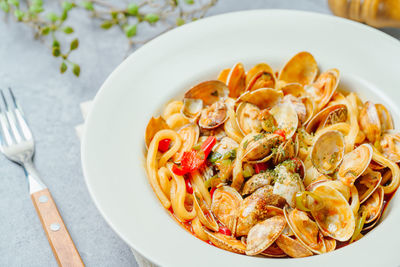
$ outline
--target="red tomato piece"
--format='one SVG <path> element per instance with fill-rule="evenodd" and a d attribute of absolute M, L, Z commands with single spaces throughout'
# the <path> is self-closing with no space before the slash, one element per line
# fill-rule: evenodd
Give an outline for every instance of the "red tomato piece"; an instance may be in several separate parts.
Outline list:
<path fill-rule="evenodd" d="M 255 166 L 255 171 L 257 174 L 261 172 L 262 171 L 268 170 L 267 169 L 267 164 L 265 163 L 256 163 Z"/>
<path fill-rule="evenodd" d="M 174 164 L 172 168 L 173 173 L 179 176 L 182 176 L 188 172 L 182 168 L 179 168 L 178 166 Z"/>
<path fill-rule="evenodd" d="M 219 233 L 230 236 L 232 234 L 230 230 L 226 227 L 224 226 L 220 226 L 219 229 Z"/>
<path fill-rule="evenodd" d="M 210 191 L 211 198 L 212 198 L 214 193 L 216 189 L 216 187 L 213 187 Z"/>
<path fill-rule="evenodd" d="M 171 139 L 164 139 L 160 141 L 158 146 L 158 150 L 163 153 L 167 151 L 168 150 L 170 145 Z"/>
<path fill-rule="evenodd" d="M 284 140 L 286 139 L 286 135 L 284 130 L 280 129 L 279 129 L 275 131 L 274 130 L 274 134 L 276 134 L 281 136 L 285 139 Z"/>

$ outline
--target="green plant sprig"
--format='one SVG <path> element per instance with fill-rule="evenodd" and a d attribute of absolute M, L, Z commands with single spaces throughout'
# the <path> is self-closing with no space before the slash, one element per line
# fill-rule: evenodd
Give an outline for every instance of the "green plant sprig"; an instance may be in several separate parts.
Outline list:
<path fill-rule="evenodd" d="M 198 0 L 195 4 L 195 0 L 162 0 L 158 1 L 150 0 L 145 0 L 139 3 L 133 2 L 128 3 L 122 8 L 112 5 L 111 3 L 100 0 L 66 1 L 60 1 L 57 10 L 48 10 L 42 0 L 0 0 L 0 8 L 5 14 L 6 18 L 11 17 L 17 22 L 25 24 L 33 29 L 35 38 L 40 40 L 48 45 L 53 56 L 61 61 L 59 67 L 60 73 L 64 73 L 70 68 L 73 74 L 78 77 L 81 72 L 80 65 L 70 60 L 70 54 L 79 47 L 79 39 L 76 37 L 69 41 L 59 41 L 67 38 L 59 38 L 63 35 L 71 35 L 75 34 L 75 29 L 67 24 L 68 17 L 70 12 L 76 9 L 86 10 L 90 16 L 96 21 L 102 29 L 107 30 L 115 27 L 119 28 L 129 41 L 129 47 L 130 51 L 135 45 L 143 44 L 156 36 L 157 34 L 146 39 L 141 40 L 137 38 L 138 31 L 143 23 L 154 26 L 158 24 L 163 24 L 164 28 L 163 32 L 186 23 L 203 17 L 210 8 L 215 5 L 218 0 L 208 0 L 207 4 Z"/>

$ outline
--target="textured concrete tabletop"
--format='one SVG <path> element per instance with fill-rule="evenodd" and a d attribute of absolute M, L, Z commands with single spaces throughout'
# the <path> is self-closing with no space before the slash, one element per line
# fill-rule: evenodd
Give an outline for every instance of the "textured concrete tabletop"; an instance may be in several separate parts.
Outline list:
<path fill-rule="evenodd" d="M 26 113 L 37 142 L 36 151 L 36 164 L 45 182 L 49 187 L 73 239 L 83 259 L 87 266 L 138 266 L 129 248 L 107 225 L 95 207 L 89 195 L 83 179 L 80 160 L 80 144 L 73 127 L 82 122 L 79 103 L 93 98 L 102 83 L 111 72 L 125 57 L 127 44 L 124 38 L 118 30 L 103 31 L 84 14 L 71 19 L 70 25 L 74 26 L 80 39 L 80 48 L 71 58 L 80 62 L 82 70 L 81 77 L 77 79 L 71 74 L 59 75 L 58 70 L 59 62 L 51 57 L 47 48 L 33 39 L 32 32 L 24 26 L 13 22 L 6 23 L 0 18 L 0 88 L 12 86 Z M 56 262 L 31 202 L 23 172 L 21 168 L 0 157 L 0 266 L 56 266 Z M 262 8 L 282 8 L 306 10 L 330 14 L 326 0 L 219 0 L 218 4 L 206 14 L 211 15 L 240 10 Z M 400 30 L 391 29 L 386 31 L 400 40 Z"/>

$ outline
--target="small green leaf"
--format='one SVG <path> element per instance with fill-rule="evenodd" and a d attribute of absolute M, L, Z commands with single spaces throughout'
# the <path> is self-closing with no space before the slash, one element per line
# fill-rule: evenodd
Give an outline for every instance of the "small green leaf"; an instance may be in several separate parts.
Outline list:
<path fill-rule="evenodd" d="M 185 3 L 190 5 L 194 4 L 194 0 L 185 0 Z"/>
<path fill-rule="evenodd" d="M 93 3 L 90 1 L 82 1 L 81 4 L 81 6 L 85 8 L 86 10 L 93 11 L 94 9 Z"/>
<path fill-rule="evenodd" d="M 40 30 L 41 35 L 45 35 L 49 34 L 50 30 L 50 28 L 46 26 L 46 27 L 41 28 L 41 32 Z"/>
<path fill-rule="evenodd" d="M 5 1 L 1 2 L 0 3 L 0 7 L 4 12 L 8 13 L 9 11 L 9 4 Z"/>
<path fill-rule="evenodd" d="M 33 0 L 32 3 L 32 5 L 38 6 L 42 6 L 43 4 L 43 0 Z"/>
<path fill-rule="evenodd" d="M 109 29 L 114 25 L 112 21 L 105 21 L 99 26 L 104 29 Z"/>
<path fill-rule="evenodd" d="M 59 18 L 63 21 L 65 21 L 68 17 L 68 11 L 67 10 L 63 10 L 62 13 L 61 18 Z"/>
<path fill-rule="evenodd" d="M 60 73 L 64 73 L 67 69 L 68 68 L 65 62 L 63 61 L 60 66 Z"/>
<path fill-rule="evenodd" d="M 72 27 L 68 26 L 67 26 L 63 28 L 64 33 L 69 34 L 73 33 L 74 31 L 74 29 Z"/>
<path fill-rule="evenodd" d="M 74 39 L 70 44 L 70 49 L 71 51 L 77 49 L 79 45 L 79 41 L 78 39 Z"/>
<path fill-rule="evenodd" d="M 147 21 L 152 24 L 157 22 L 159 19 L 159 18 L 158 14 L 152 13 L 148 13 L 150 14 L 146 14 L 146 16 L 144 18 L 145 21 Z"/>
<path fill-rule="evenodd" d="M 75 76 L 79 77 L 80 73 L 80 66 L 78 64 L 74 64 L 73 67 L 73 72 Z"/>
<path fill-rule="evenodd" d="M 48 13 L 46 15 L 47 19 L 51 21 L 52 22 L 54 22 L 58 20 L 60 18 L 53 12 Z"/>
<path fill-rule="evenodd" d="M 19 7 L 19 0 L 8 0 L 8 4 L 13 5 L 17 7 Z"/>
<path fill-rule="evenodd" d="M 181 26 L 181 25 L 185 24 L 185 20 L 179 17 L 179 18 L 176 19 L 176 24 L 177 26 Z"/>
<path fill-rule="evenodd" d="M 68 11 L 69 11 L 75 6 L 74 3 L 68 1 L 64 1 L 62 4 L 62 6 L 63 10 Z"/>
<path fill-rule="evenodd" d="M 60 48 L 58 47 L 53 47 L 52 52 L 53 56 L 56 57 L 60 56 Z"/>
<path fill-rule="evenodd" d="M 25 14 L 25 13 L 18 9 L 17 9 L 14 11 L 14 15 L 18 21 L 22 21 L 23 17 Z"/>
<path fill-rule="evenodd" d="M 139 6 L 135 3 L 130 3 L 127 8 L 127 12 L 129 15 L 136 16 L 138 13 Z"/>
<path fill-rule="evenodd" d="M 60 44 L 58 40 L 53 40 L 52 48 L 53 47 L 60 47 Z"/>
<path fill-rule="evenodd" d="M 112 18 L 115 19 L 119 18 L 118 17 L 119 12 L 115 11 L 113 11 L 110 13 Z"/>
<path fill-rule="evenodd" d="M 131 25 L 124 27 L 124 30 L 127 37 L 134 37 L 132 36 L 136 35 L 137 25 L 135 24 L 136 25 Z"/>
<path fill-rule="evenodd" d="M 33 13 L 40 13 L 44 11 L 44 8 L 41 6 L 35 5 L 31 5 L 29 9 L 30 12 Z"/>

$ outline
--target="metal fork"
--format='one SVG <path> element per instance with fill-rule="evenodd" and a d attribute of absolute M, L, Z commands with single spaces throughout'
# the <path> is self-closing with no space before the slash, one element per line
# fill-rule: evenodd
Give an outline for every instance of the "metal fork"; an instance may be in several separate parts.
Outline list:
<path fill-rule="evenodd" d="M 84 266 L 80 256 L 71 238 L 47 186 L 41 180 L 33 162 L 34 148 L 34 140 L 31 131 L 26 122 L 22 111 L 16 100 L 11 88 L 9 88 L 9 97 L 0 89 L 1 98 L 4 106 L 4 110 L 0 107 L 0 151 L 10 160 L 22 166 L 28 181 L 31 198 L 46 234 L 51 247 L 57 261 L 60 266 Z"/>

